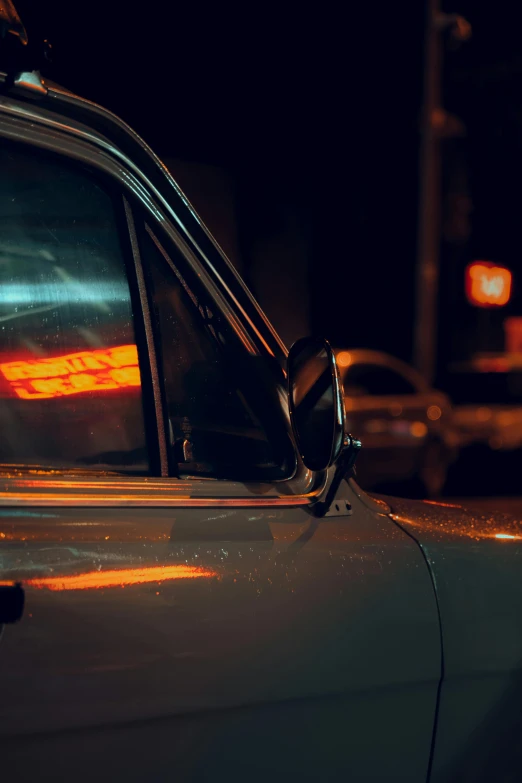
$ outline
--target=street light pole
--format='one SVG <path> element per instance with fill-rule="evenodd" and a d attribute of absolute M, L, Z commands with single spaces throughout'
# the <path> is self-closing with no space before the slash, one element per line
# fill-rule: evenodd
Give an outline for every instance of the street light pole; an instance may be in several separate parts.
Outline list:
<path fill-rule="evenodd" d="M 414 364 L 429 384 L 433 382 L 436 363 L 436 340 L 439 267 L 440 187 L 440 147 L 439 127 L 444 118 L 440 105 L 441 95 L 441 47 L 440 34 L 437 22 L 440 13 L 439 0 L 427 0 L 425 31 L 425 50 L 422 119 L 420 154 L 419 221 L 417 250 L 416 307 L 414 338 Z"/>
<path fill-rule="evenodd" d="M 440 146 L 442 138 L 463 134 L 463 125 L 458 119 L 447 114 L 441 104 L 442 56 L 443 49 L 442 32 L 449 29 L 453 45 L 457 46 L 471 37 L 471 25 L 459 14 L 445 14 L 440 11 L 440 0 L 427 0 L 425 31 L 425 49 L 420 157 L 419 220 L 417 252 L 416 295 L 416 309 L 414 331 L 414 364 L 429 384 L 433 383 L 437 361 L 437 322 L 440 242 L 441 186 L 441 163 Z"/>

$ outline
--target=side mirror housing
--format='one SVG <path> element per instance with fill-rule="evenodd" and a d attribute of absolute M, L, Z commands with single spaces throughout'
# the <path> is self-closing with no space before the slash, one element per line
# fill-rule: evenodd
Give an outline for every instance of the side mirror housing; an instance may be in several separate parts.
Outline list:
<path fill-rule="evenodd" d="M 303 462 L 310 470 L 322 471 L 336 464 L 336 471 L 323 501 L 319 501 L 314 508 L 317 515 L 322 516 L 327 513 L 341 482 L 352 470 L 362 444 L 345 432 L 346 421 L 344 403 L 344 394 L 335 356 L 329 343 L 321 338 L 308 337 L 298 340 L 291 348 L 288 359 L 288 389 L 290 414 L 295 441 Z"/>

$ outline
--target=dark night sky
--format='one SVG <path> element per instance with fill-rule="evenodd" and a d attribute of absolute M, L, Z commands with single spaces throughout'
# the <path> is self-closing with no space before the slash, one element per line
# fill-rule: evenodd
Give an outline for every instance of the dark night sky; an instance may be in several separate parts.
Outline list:
<path fill-rule="evenodd" d="M 49 0 L 36 6 L 32 0 L 18 0 L 17 5 L 33 37 L 47 35 L 54 44 L 54 62 L 47 75 L 81 94 L 107 106 L 127 120 L 162 155 L 221 166 L 250 189 L 241 218 L 242 233 L 258 233 L 277 220 L 277 212 L 292 208 L 311 259 L 310 277 L 313 291 L 312 327 L 341 344 L 382 348 L 409 360 L 411 352 L 418 181 L 418 134 L 422 76 L 423 3 L 397 6 L 383 2 L 352 7 L 324 4 L 307 12 L 302 4 L 148 4 L 144 13 L 129 12 L 130 4 L 111 0 L 79 8 L 66 0 Z M 443 248 L 441 305 L 450 290 L 456 311 L 469 320 L 462 299 L 462 268 L 473 257 L 489 257 L 522 268 L 522 234 L 517 227 L 520 204 L 522 52 L 512 2 L 497 0 L 494 15 L 488 2 L 456 0 L 445 10 L 462 12 L 473 24 L 473 39 L 455 52 L 445 53 L 444 96 L 446 107 L 464 120 L 468 130 L 465 140 L 444 146 L 445 167 L 453 173 L 464 160 L 473 209 L 469 241 L 450 252 Z"/>
<path fill-rule="evenodd" d="M 519 228 L 522 203 L 522 50 L 515 4 L 502 0 L 494 5 L 466 0 L 455 0 L 447 9 L 461 12 L 472 24 L 474 37 L 458 51 L 446 54 L 444 93 L 446 107 L 462 119 L 466 127 L 466 137 L 444 145 L 446 176 L 465 173 L 467 194 L 469 199 L 469 235 L 467 241 L 450 245 L 443 243 L 441 258 L 441 307 L 439 364 L 441 372 L 450 359 L 463 359 L 475 352 L 504 350 L 503 322 L 506 316 L 522 314 L 522 233 Z M 467 263 L 480 258 L 508 266 L 513 271 L 513 295 L 510 303 L 503 309 L 485 312 L 469 306 L 464 297 L 464 270 Z"/>
<path fill-rule="evenodd" d="M 313 328 L 330 336 L 337 344 L 379 347 L 410 358 L 417 202 L 418 121 L 422 71 L 422 3 L 411 3 L 409 12 L 387 3 L 348 5 L 317 3 L 307 12 L 303 3 L 226 5 L 148 3 L 141 14 L 130 10 L 131 4 L 111 0 L 83 5 L 57 0 L 36 4 L 30 0 L 18 0 L 17 6 L 32 36 L 48 35 L 54 46 L 54 63 L 47 71 L 49 77 L 121 114 L 160 154 L 219 165 L 250 181 L 252 190 L 257 190 L 260 216 L 269 200 L 276 209 L 292 206 L 310 251 L 313 291 Z"/>

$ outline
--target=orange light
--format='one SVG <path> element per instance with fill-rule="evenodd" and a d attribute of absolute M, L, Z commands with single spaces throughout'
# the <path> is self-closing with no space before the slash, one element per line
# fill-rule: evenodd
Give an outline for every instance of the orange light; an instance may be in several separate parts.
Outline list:
<path fill-rule="evenodd" d="M 505 349 L 507 353 L 514 354 L 518 354 L 522 353 L 522 318 L 519 316 L 511 316 L 513 317 L 506 318 L 504 322 L 505 344 Z"/>
<path fill-rule="evenodd" d="M 429 420 L 434 421 L 438 420 L 442 416 L 442 412 L 440 407 L 436 405 L 430 405 L 427 410 L 427 416 Z"/>
<path fill-rule="evenodd" d="M 351 365 L 352 359 L 351 353 L 347 351 L 342 351 L 337 354 L 337 362 L 340 367 L 347 367 Z"/>
<path fill-rule="evenodd" d="M 177 564 L 178 565 L 146 567 L 135 569 L 121 569 L 106 571 L 98 571 L 54 577 L 46 577 L 29 579 L 24 582 L 24 586 L 28 586 L 55 591 L 96 589 L 120 587 L 149 583 L 158 583 L 178 579 L 209 578 L 218 575 L 214 571 L 199 567 Z"/>
<path fill-rule="evenodd" d="M 466 517 L 461 515 L 445 518 L 441 515 L 433 516 L 406 517 L 399 514 L 391 514 L 392 519 L 404 525 L 417 527 L 438 537 L 445 535 L 471 538 L 476 541 L 487 540 L 522 541 L 522 535 L 495 531 L 477 524 L 477 519 L 472 516 L 466 522 Z M 426 500 L 422 503 L 434 506 L 441 506 L 462 510 L 461 506 Z"/>
<path fill-rule="evenodd" d="M 136 345 L 130 344 L 110 348 L 81 352 L 50 358 L 15 361 L 0 364 L 0 371 L 16 395 L 23 399 L 42 399 L 65 396 L 86 392 L 103 391 L 128 387 L 139 387 L 141 384 Z"/>
<path fill-rule="evenodd" d="M 427 427 L 425 423 L 417 421 L 410 424 L 410 431 L 413 436 L 417 438 L 423 438 L 427 433 Z"/>
<path fill-rule="evenodd" d="M 466 269 L 466 293 L 468 300 L 472 305 L 481 307 L 504 306 L 510 299 L 512 283 L 512 273 L 506 268 L 498 266 L 490 262 L 481 261 L 470 264 Z"/>

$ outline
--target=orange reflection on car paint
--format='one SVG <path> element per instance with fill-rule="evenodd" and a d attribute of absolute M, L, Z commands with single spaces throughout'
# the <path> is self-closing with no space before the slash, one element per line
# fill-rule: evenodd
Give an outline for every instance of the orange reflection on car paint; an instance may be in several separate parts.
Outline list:
<path fill-rule="evenodd" d="M 440 501 L 428 500 L 427 499 L 422 501 L 423 503 L 440 507 L 459 509 L 462 509 L 462 506 L 457 504 L 453 504 L 445 502 Z"/>
<path fill-rule="evenodd" d="M 449 536 L 463 538 L 470 538 L 476 541 L 485 540 L 503 540 L 522 541 L 522 535 L 509 533 L 499 529 L 494 518 L 487 520 L 470 518 L 466 523 L 460 516 L 453 520 L 449 518 L 404 516 L 400 514 L 392 513 L 391 518 L 401 525 L 420 529 L 427 533 L 431 533 L 438 537 L 444 537 Z M 432 505 L 444 505 L 438 503 Z"/>
<path fill-rule="evenodd" d="M 73 575 L 33 578 L 24 581 L 24 585 L 40 589 L 47 589 L 53 591 L 61 591 L 84 590 L 120 587 L 150 583 L 160 583 L 166 581 L 181 579 L 209 578 L 217 576 L 216 572 L 210 569 L 182 564 L 148 567 L 128 569 L 118 569 L 107 571 L 92 571 Z"/>
<path fill-rule="evenodd" d="M 130 387 L 139 387 L 141 383 L 138 362 L 137 345 L 129 344 L 110 348 L 79 352 L 51 358 L 42 358 L 0 363 L 0 371 L 16 395 L 23 399 L 45 399 L 87 392 L 105 391 Z"/>

